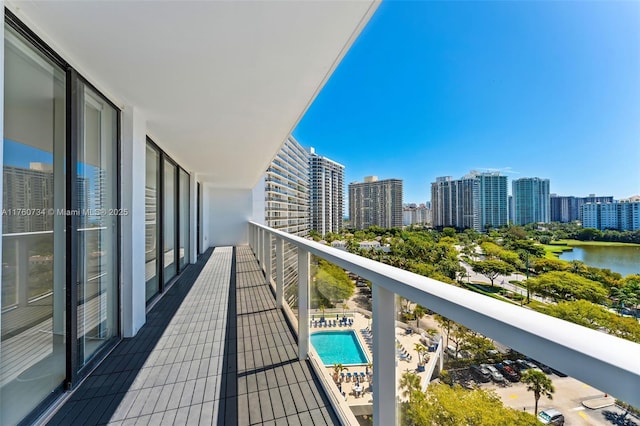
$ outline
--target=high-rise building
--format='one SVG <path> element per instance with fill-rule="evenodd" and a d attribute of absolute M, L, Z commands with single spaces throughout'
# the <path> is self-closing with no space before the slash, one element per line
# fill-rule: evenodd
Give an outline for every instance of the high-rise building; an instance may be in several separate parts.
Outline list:
<path fill-rule="evenodd" d="M 2 216 L 4 233 L 8 234 L 15 233 L 52 231 L 54 215 L 46 211 L 54 206 L 54 177 L 52 165 L 37 163 L 31 163 L 29 168 L 10 166 L 3 166 L 3 180 L 5 189 L 3 193 L 3 208 L 6 212 Z M 21 214 L 20 210 L 29 211 L 29 214 Z"/>
<path fill-rule="evenodd" d="M 471 173 L 475 175 L 479 182 L 480 229 L 484 230 L 488 227 L 497 228 L 508 224 L 507 195 L 507 177 L 499 175 L 499 172 L 487 172 L 481 173 Z"/>
<path fill-rule="evenodd" d="M 360 183 L 356 182 L 349 184 L 349 213 L 351 225 L 357 229 L 364 229 L 374 225 L 386 228 L 401 227 L 403 222 L 402 208 L 403 188 L 403 182 L 399 179 L 392 179 L 378 180 L 377 176 L 369 176 L 364 178 L 364 182 Z"/>
<path fill-rule="evenodd" d="M 601 230 L 635 231 L 640 229 L 640 202 L 632 199 L 602 203 L 587 203 L 582 206 L 581 212 L 583 228 L 593 228 Z"/>
<path fill-rule="evenodd" d="M 265 175 L 264 195 L 265 203 L 265 224 L 275 229 L 303 237 L 308 236 L 310 228 L 309 207 L 309 169 L 308 152 L 290 135 L 275 156 L 268 168 Z M 297 252 L 293 246 L 285 243 L 284 250 L 284 282 L 286 290 L 293 288 L 297 283 Z M 287 291 L 287 301 L 293 305 L 297 305 L 297 294 L 292 291 Z M 275 253 L 272 257 L 272 267 L 275 271 Z"/>
<path fill-rule="evenodd" d="M 436 227 L 442 227 L 471 228 L 480 231 L 479 218 L 478 212 L 479 206 L 479 181 L 473 177 L 467 176 L 458 180 L 454 180 L 449 176 L 436 178 L 436 182 L 432 183 L 432 211 L 433 225 Z"/>
<path fill-rule="evenodd" d="M 436 178 L 436 182 L 432 183 L 433 225 L 437 227 L 443 227 L 470 228 L 481 232 L 488 226 L 499 227 L 507 224 L 508 220 L 507 197 L 507 186 L 506 177 L 495 172 L 483 173 L 473 171 L 456 181 L 449 176 Z"/>
<path fill-rule="evenodd" d="M 513 223 L 517 225 L 525 225 L 531 223 L 546 223 L 550 222 L 550 202 L 549 179 L 534 178 L 521 178 L 512 181 L 513 211 Z"/>
<path fill-rule="evenodd" d="M 424 204 L 417 205 L 414 203 L 409 204 L 405 204 L 403 207 L 403 226 L 416 225 L 423 225 L 431 223 L 431 215 L 430 209 Z"/>
<path fill-rule="evenodd" d="M 591 203 L 610 203 L 614 202 L 613 196 L 597 196 L 594 194 L 590 194 L 586 197 L 577 197 L 578 220 L 583 221 L 582 212 L 582 208 L 584 204 Z"/>
<path fill-rule="evenodd" d="M 309 168 L 307 152 L 293 137 L 289 136 L 270 164 L 265 175 L 265 221 L 267 225 L 275 229 L 301 236 L 307 236 L 310 228 L 309 211 Z"/>
<path fill-rule="evenodd" d="M 316 154 L 314 148 L 309 148 L 309 188 L 311 229 L 316 231 L 323 235 L 332 232 L 336 233 L 341 231 L 343 223 L 344 209 L 344 166 L 328 158 Z"/>
<path fill-rule="evenodd" d="M 555 194 L 550 194 L 550 218 L 551 222 L 555 222 L 568 223 L 579 219 L 578 199 L 574 196 L 559 196 Z"/>

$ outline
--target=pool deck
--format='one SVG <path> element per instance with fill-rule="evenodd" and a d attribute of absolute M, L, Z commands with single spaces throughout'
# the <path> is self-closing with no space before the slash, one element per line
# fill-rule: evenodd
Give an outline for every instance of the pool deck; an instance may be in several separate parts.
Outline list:
<path fill-rule="evenodd" d="M 340 389 L 345 395 L 346 402 L 352 409 L 356 415 L 369 412 L 373 402 L 372 388 L 370 383 L 371 377 L 366 374 L 368 370 L 366 363 L 361 365 L 349 366 L 345 373 L 365 373 L 364 385 L 362 394 L 357 397 L 354 387 L 359 381 L 345 378 L 340 380 L 340 384 L 332 388 L 336 394 L 340 396 Z M 404 328 L 396 327 L 396 339 L 412 356 L 412 360 L 402 360 L 398 358 L 396 364 L 396 380 L 399 385 L 402 374 L 408 371 L 416 372 L 423 382 L 427 380 L 425 372 L 417 373 L 418 362 L 418 356 L 414 348 L 415 343 L 420 343 L 421 336 L 416 333 L 406 334 Z M 311 327 L 310 332 L 325 331 L 339 331 L 354 330 L 359 342 L 369 360 L 373 360 L 372 351 L 366 340 L 362 330 L 370 329 L 371 320 L 358 312 L 347 311 L 347 318 L 353 318 L 353 326 L 339 327 Z M 429 371 L 430 364 L 438 361 L 431 352 L 425 371 Z M 326 370 L 329 377 L 333 377 L 334 369 L 327 366 Z M 327 318 L 336 313 L 326 314 Z M 402 398 L 400 391 L 398 395 Z"/>

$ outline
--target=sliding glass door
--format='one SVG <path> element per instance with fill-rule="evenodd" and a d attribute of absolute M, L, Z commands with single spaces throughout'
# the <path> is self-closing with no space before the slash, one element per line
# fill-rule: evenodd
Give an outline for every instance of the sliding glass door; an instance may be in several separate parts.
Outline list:
<path fill-rule="evenodd" d="M 32 47 L 12 27 L 5 30 L 4 104 L 3 227 L 0 364 L 0 424 L 15 424 L 65 380 L 65 255 L 64 216 L 55 216 L 55 209 L 64 207 L 65 168 L 65 119 L 66 80 L 63 69 Z"/>
<path fill-rule="evenodd" d="M 158 265 L 158 253 L 160 213 L 160 201 L 159 197 L 160 185 L 160 152 L 154 147 L 147 142 L 146 153 L 146 172 L 145 195 L 145 280 L 146 284 L 145 291 L 145 296 L 147 302 L 160 292 L 160 283 Z"/>
<path fill-rule="evenodd" d="M 82 117 L 82 134 L 77 145 L 77 196 L 80 219 L 77 230 L 78 244 L 77 256 L 78 290 L 77 311 L 79 344 L 78 348 L 79 366 L 84 365 L 99 348 L 111 338 L 118 334 L 118 307 L 117 303 L 118 289 L 117 247 L 118 216 L 122 213 L 118 210 L 117 191 L 117 178 L 118 174 L 117 157 L 118 112 L 94 91 L 81 82 L 77 84 L 83 100 L 80 106 Z"/>
<path fill-rule="evenodd" d="M 179 196 L 180 200 L 179 207 L 180 211 L 179 218 L 179 229 L 180 251 L 179 264 L 181 271 L 189 263 L 190 251 L 190 225 L 189 227 L 190 219 L 190 177 L 188 173 L 182 169 L 180 169 L 179 176 Z"/>
<path fill-rule="evenodd" d="M 30 414 L 48 398 L 52 398 L 66 386 L 76 385 L 84 368 L 96 354 L 119 336 L 119 229 L 118 170 L 119 111 L 87 83 L 61 58 L 44 45 L 7 11 L 4 40 L 4 97 L 2 254 L 0 362 L 0 425 L 31 421 Z"/>

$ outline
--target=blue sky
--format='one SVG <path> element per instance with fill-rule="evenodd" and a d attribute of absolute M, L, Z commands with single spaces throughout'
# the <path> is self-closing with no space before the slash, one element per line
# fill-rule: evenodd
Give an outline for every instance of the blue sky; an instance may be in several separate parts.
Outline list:
<path fill-rule="evenodd" d="M 346 182 L 361 181 L 365 175 L 404 179 L 404 202 L 423 202 L 430 199 L 430 184 L 438 176 L 460 177 L 470 170 L 500 169 L 511 179 L 536 176 L 550 179 L 551 193 L 581 196 L 593 193 L 621 198 L 640 193 L 640 2 L 534 1 L 476 1 L 472 2 L 384 1 L 294 131 L 299 142 L 346 166 Z"/>

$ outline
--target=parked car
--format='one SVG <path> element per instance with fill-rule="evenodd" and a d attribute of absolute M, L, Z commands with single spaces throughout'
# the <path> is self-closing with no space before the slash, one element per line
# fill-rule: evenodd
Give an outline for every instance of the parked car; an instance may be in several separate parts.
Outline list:
<path fill-rule="evenodd" d="M 491 380 L 491 374 L 488 369 L 485 368 L 481 366 L 475 365 L 471 365 L 470 370 L 474 378 L 478 381 L 484 383 L 490 382 Z"/>
<path fill-rule="evenodd" d="M 519 373 L 522 374 L 527 370 L 530 369 L 534 369 L 540 371 L 542 371 L 536 365 L 531 362 L 524 359 L 518 359 L 515 364 L 517 368 Z"/>
<path fill-rule="evenodd" d="M 490 372 L 492 380 L 498 383 L 506 382 L 504 377 L 494 366 L 486 364 L 480 364 L 482 365 L 480 366 L 485 368 Z"/>
<path fill-rule="evenodd" d="M 551 368 L 543 363 L 533 359 L 528 359 L 528 360 L 537 366 L 546 374 L 552 374 Z"/>
<path fill-rule="evenodd" d="M 512 382 L 518 382 L 520 378 L 520 376 L 511 366 L 507 365 L 504 363 L 499 363 L 494 366 L 502 373 L 502 375 L 507 379 Z"/>
<path fill-rule="evenodd" d="M 559 426 L 564 425 L 565 420 L 563 414 L 555 409 L 551 408 L 539 412 L 537 417 L 538 421 L 543 424 L 550 425 L 557 425 Z"/>

